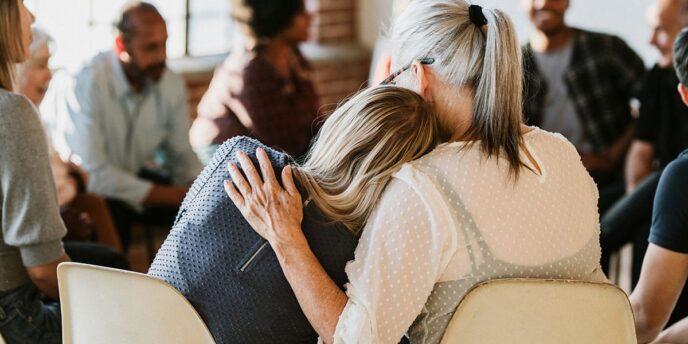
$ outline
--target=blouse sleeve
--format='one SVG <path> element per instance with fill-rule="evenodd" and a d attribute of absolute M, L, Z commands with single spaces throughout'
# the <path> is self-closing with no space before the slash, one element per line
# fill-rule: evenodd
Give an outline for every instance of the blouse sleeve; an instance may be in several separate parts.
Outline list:
<path fill-rule="evenodd" d="M 346 271 L 350 281 L 346 289 L 349 299 L 339 319 L 334 338 L 334 343 L 398 343 L 421 311 L 435 284 L 446 267 L 456 248 L 455 232 L 446 206 L 429 179 L 410 166 L 406 166 L 390 183 L 367 223 L 355 253 L 355 259 L 347 265 Z"/>

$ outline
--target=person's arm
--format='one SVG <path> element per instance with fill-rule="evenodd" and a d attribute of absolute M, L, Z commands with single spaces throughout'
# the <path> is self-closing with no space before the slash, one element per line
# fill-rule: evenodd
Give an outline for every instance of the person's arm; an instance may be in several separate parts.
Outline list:
<path fill-rule="evenodd" d="M 170 98 L 170 108 L 166 109 L 169 116 L 168 119 L 167 134 L 163 143 L 163 148 L 166 154 L 167 160 L 165 166 L 171 173 L 173 184 L 178 186 L 190 184 L 195 179 L 202 169 L 202 166 L 197 156 L 194 152 L 189 142 L 190 118 L 187 102 L 187 94 L 183 80 L 179 77 L 172 74 L 168 76 L 169 80 L 168 94 L 161 96 Z"/>
<path fill-rule="evenodd" d="M 653 143 L 635 139 L 632 144 L 627 158 L 625 170 L 626 188 L 626 192 L 628 193 L 634 190 L 640 182 L 650 174 L 653 170 L 653 163 L 655 155 L 655 151 Z"/>
<path fill-rule="evenodd" d="M 48 146 L 38 117 L 27 99 L 19 96 L 11 96 L 16 98 L 12 108 L 3 108 L 0 117 L 0 141 L 3 147 L 0 152 L 0 192 L 2 239 L 5 244 L 18 248 L 22 261 L 30 278 L 42 292 L 53 298 L 58 299 L 57 286 L 56 267 L 60 262 L 69 260 L 65 253 L 61 239 L 67 233 L 59 213 L 56 191 L 49 163 Z"/>
<path fill-rule="evenodd" d="M 581 153 L 581 159 L 583 164 L 588 171 L 610 171 L 615 169 L 622 164 L 633 139 L 635 131 L 635 123 L 629 123 L 621 136 L 607 149 L 599 153 Z"/>
<path fill-rule="evenodd" d="M 293 182 L 291 167 L 286 167 L 282 173 L 283 190 L 277 182 L 265 152 L 258 150 L 263 179 L 259 176 L 246 154 L 237 155 L 249 182 L 244 178 L 236 165 L 230 164 L 229 168 L 233 183 L 228 181 L 224 184 L 227 193 L 254 229 L 271 244 L 306 316 L 320 336 L 326 343 L 363 343 L 398 342 L 421 311 L 437 280 L 445 268 L 451 253 L 449 247 L 455 247 L 453 237 L 447 234 L 447 217 L 430 217 L 430 206 L 421 201 L 418 193 L 403 181 L 392 181 L 377 206 L 378 211 L 369 219 L 355 254 L 356 259 L 347 266 L 348 282 L 346 295 L 338 289 L 317 261 L 308 247 L 300 227 L 302 216 L 300 195 Z"/>
<path fill-rule="evenodd" d="M 639 343 L 646 343 L 652 341 L 659 334 L 666 324 L 682 290 L 688 275 L 688 255 L 668 250 L 654 244 L 650 244 L 643 261 L 642 270 L 638 285 L 630 297 L 635 317 L 637 335 Z"/>
<path fill-rule="evenodd" d="M 142 204 L 146 206 L 179 206 L 182 202 L 189 188 L 185 186 L 173 186 L 153 184 L 149 192 L 146 196 Z"/>
<path fill-rule="evenodd" d="M 644 258 L 639 283 L 631 296 L 631 300 L 636 318 L 636 325 L 639 341 L 643 343 L 654 339 L 666 324 L 688 277 L 688 208 L 688 157 L 685 153 L 666 167 L 661 176 L 654 199 L 651 229 L 649 239 L 650 244 Z"/>
<path fill-rule="evenodd" d="M 25 267 L 30 278 L 37 288 L 44 294 L 54 300 L 59 300 L 59 293 L 57 273 L 57 268 L 60 263 L 70 261 L 70 257 L 65 254 L 57 259 L 46 264 Z"/>
<path fill-rule="evenodd" d="M 688 344 L 688 318 L 684 318 L 667 329 L 662 332 L 653 342 L 658 344 L 662 343 L 683 344 Z"/>
<path fill-rule="evenodd" d="M 59 132 L 73 154 L 79 157 L 82 162 L 82 167 L 89 172 L 88 190 L 108 198 L 118 199 L 134 205 L 142 205 L 149 195 L 154 184 L 118 167 L 110 161 L 106 149 L 106 128 L 104 128 L 104 119 L 109 113 L 110 109 L 121 105 L 107 97 L 93 79 L 94 75 L 82 75 L 76 78 L 75 85 L 65 85 L 56 107 L 60 123 Z"/>

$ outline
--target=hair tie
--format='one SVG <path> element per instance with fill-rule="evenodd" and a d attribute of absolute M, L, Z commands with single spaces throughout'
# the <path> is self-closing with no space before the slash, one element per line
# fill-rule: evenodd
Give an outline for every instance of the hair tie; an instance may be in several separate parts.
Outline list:
<path fill-rule="evenodd" d="M 469 8 L 469 17 L 472 23 L 477 26 L 480 27 L 487 24 L 488 22 L 486 17 L 484 16 L 482 7 L 478 5 L 470 5 Z"/>

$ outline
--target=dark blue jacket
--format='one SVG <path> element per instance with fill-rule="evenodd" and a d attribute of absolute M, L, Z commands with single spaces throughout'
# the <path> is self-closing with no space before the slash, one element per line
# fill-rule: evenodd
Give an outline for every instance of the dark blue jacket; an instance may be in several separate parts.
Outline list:
<path fill-rule="evenodd" d="M 228 197 L 223 188 L 224 180 L 230 179 L 226 167 L 229 162 L 236 162 L 235 152 L 242 150 L 255 159 L 255 149 L 261 147 L 268 151 L 277 176 L 290 160 L 287 155 L 270 149 L 252 139 L 240 137 L 225 142 L 192 186 L 183 203 L 173 227 L 150 268 L 149 275 L 162 279 L 174 286 L 191 302 L 204 320 L 218 343 L 315 343 L 318 337 L 303 313 L 270 245 L 257 235 Z M 340 224 L 328 221 L 312 203 L 304 209 L 303 230 L 311 248 L 327 272 L 341 288 L 346 283 L 345 264 L 352 259 L 358 239 Z"/>

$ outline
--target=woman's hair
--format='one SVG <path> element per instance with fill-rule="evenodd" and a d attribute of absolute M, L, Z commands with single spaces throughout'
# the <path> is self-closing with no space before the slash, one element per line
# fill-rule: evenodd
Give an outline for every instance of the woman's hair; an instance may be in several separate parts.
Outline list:
<path fill-rule="evenodd" d="M 21 30 L 21 15 L 18 0 L 2 0 L 0 3 L 0 87 L 10 91 L 13 89 L 14 65 L 21 57 L 23 53 L 23 36 Z"/>
<path fill-rule="evenodd" d="M 511 176 L 517 177 L 522 163 L 519 157 L 519 146 L 521 142 L 520 127 L 522 112 L 522 75 L 521 52 L 513 25 L 507 16 L 500 10 L 481 9 L 488 24 L 479 26 L 472 22 L 469 15 L 470 3 L 464 0 L 428 0 L 424 1 L 411 1 L 405 11 L 397 18 L 392 30 L 393 58 L 393 69 L 423 58 L 434 58 L 434 63 L 429 66 L 444 83 L 455 88 L 467 87 L 473 94 L 473 107 L 472 122 L 467 134 L 468 139 L 482 141 L 482 150 L 488 157 L 503 156 L 509 161 Z M 397 79 L 399 85 L 412 86 L 416 81 L 412 73 L 403 73 Z"/>
<path fill-rule="evenodd" d="M 294 169 L 296 177 L 325 216 L 334 221 L 342 222 L 351 232 L 358 233 L 364 224 L 393 174 L 400 169 L 403 164 L 423 156 L 440 143 L 436 117 L 430 105 L 419 94 L 407 89 L 391 86 L 379 86 L 362 91 L 338 107 L 323 124 L 303 164 Z"/>
<path fill-rule="evenodd" d="M 244 33 L 256 41 L 271 39 L 289 27 L 297 15 L 305 11 L 304 0 L 233 0 L 232 15 L 233 19 L 242 26 Z"/>

